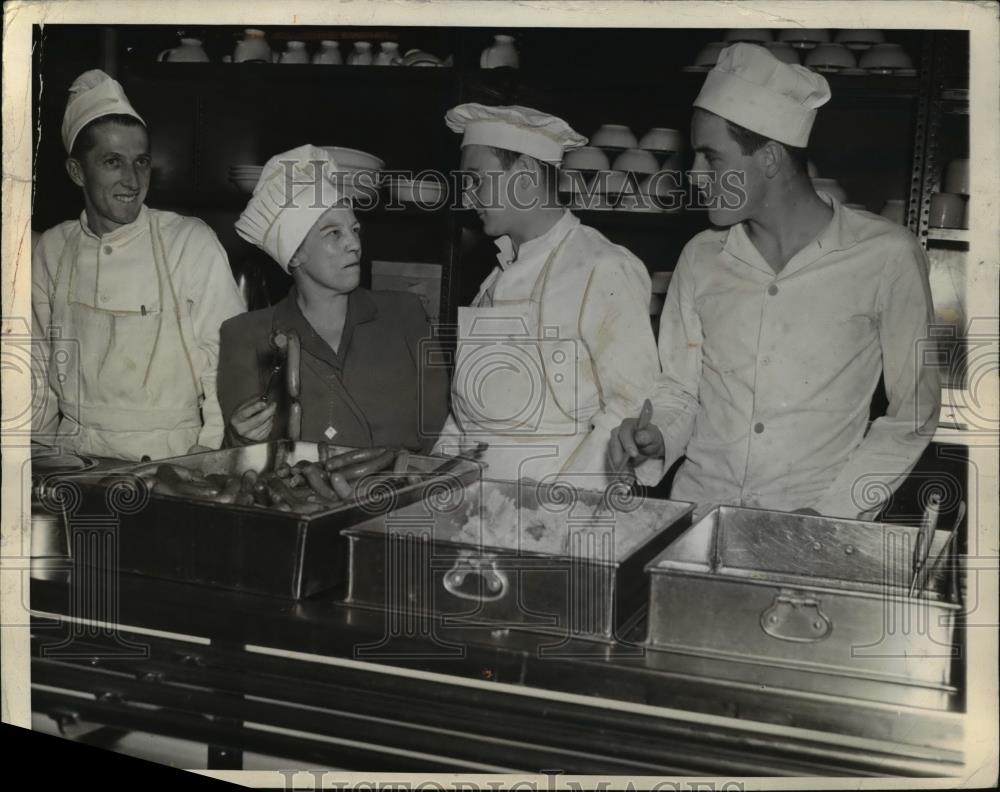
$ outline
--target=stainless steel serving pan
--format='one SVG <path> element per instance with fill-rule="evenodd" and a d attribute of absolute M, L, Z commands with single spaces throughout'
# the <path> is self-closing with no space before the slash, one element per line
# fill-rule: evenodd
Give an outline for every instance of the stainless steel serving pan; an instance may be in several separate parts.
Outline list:
<path fill-rule="evenodd" d="M 364 497 L 325 511 L 304 515 L 253 506 L 243 506 L 155 494 L 131 472 L 149 463 L 125 465 L 112 470 L 63 478 L 61 486 L 74 488 L 74 497 L 65 497 L 73 552 L 82 563 L 114 564 L 122 571 L 249 592 L 299 599 L 339 586 L 346 577 L 346 544 L 340 534 L 346 528 L 422 500 L 429 491 L 459 489 L 481 477 L 482 465 L 463 459 L 444 475 L 431 474 L 444 460 L 438 457 L 411 455 L 409 471 L 426 475 L 420 483 L 395 487 L 390 473 L 377 474 L 364 482 Z M 207 474 L 233 475 L 252 469 L 261 473 L 272 463 L 277 443 L 264 443 L 161 460 Z M 318 460 L 318 447 L 315 443 L 296 442 L 289 453 L 288 463 Z M 99 553 L 90 552 L 82 536 L 101 527 L 104 543 L 113 539 L 113 546 Z M 334 454 L 352 449 L 333 447 Z"/>
<path fill-rule="evenodd" d="M 647 566 L 651 580 L 647 648 L 686 656 L 685 667 L 699 660 L 705 674 L 740 681 L 842 696 L 947 709 L 956 689 L 951 684 L 955 619 L 958 609 L 944 565 L 932 571 L 927 589 L 918 597 L 908 597 L 917 528 L 722 506 L 705 516 Z M 947 541 L 948 532 L 938 531 L 930 548 L 932 560 Z"/>
<path fill-rule="evenodd" d="M 595 515 L 604 493 L 565 486 L 483 479 L 461 490 L 453 490 L 358 524 L 345 531 L 351 547 L 346 603 L 387 610 L 402 618 L 445 617 L 448 623 L 484 624 L 607 641 L 622 635 L 646 602 L 648 584 L 642 566 L 690 524 L 693 504 L 642 498 L 621 493 Z"/>

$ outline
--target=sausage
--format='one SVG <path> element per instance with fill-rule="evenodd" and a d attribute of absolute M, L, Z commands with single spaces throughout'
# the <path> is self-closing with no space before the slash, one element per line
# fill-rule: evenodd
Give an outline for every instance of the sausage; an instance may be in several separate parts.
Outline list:
<path fill-rule="evenodd" d="M 376 473 L 385 469 L 393 462 L 395 455 L 392 450 L 386 449 L 379 455 L 373 459 L 342 468 L 338 471 L 345 479 L 349 481 L 357 479 Z"/>
<path fill-rule="evenodd" d="M 267 483 L 264 479 L 257 479 L 253 485 L 252 494 L 255 502 L 263 506 L 268 506 L 271 504 Z"/>
<path fill-rule="evenodd" d="M 396 455 L 393 467 L 393 474 L 398 476 L 406 474 L 409 467 L 410 457 L 410 453 L 407 449 L 402 449 Z"/>
<path fill-rule="evenodd" d="M 237 498 L 241 493 L 242 478 L 237 476 L 232 476 L 227 482 L 217 497 L 212 499 L 216 502 L 226 504 L 235 503 Z"/>
<path fill-rule="evenodd" d="M 209 474 L 204 478 L 213 486 L 221 490 L 223 490 L 229 483 L 230 477 L 224 474 Z"/>
<path fill-rule="evenodd" d="M 249 469 L 244 472 L 241 478 L 241 484 L 240 488 L 242 493 L 253 495 L 254 486 L 258 480 L 258 475 L 256 471 L 252 469 Z"/>
<path fill-rule="evenodd" d="M 338 470 L 359 463 L 371 460 L 379 456 L 386 450 L 382 447 L 375 447 L 366 449 L 359 449 L 339 454 L 329 457 L 324 466 L 327 471 L 331 471 Z"/>
<path fill-rule="evenodd" d="M 331 487 L 341 499 L 346 500 L 351 499 L 354 495 L 354 490 L 350 483 L 338 472 L 331 472 L 329 478 Z"/>
<path fill-rule="evenodd" d="M 294 331 L 289 331 L 287 335 L 286 368 L 286 383 L 288 395 L 293 402 L 298 400 L 300 393 L 300 378 L 301 344 L 298 334 Z"/>
<path fill-rule="evenodd" d="M 167 481 L 176 480 L 191 482 L 198 482 L 205 483 L 206 479 L 201 473 L 194 471 L 182 466 L 166 463 L 160 463 L 156 469 L 156 478 Z"/>
<path fill-rule="evenodd" d="M 292 506 L 298 502 L 294 496 L 286 498 L 286 492 L 290 492 L 286 485 L 281 479 L 273 478 L 266 485 L 271 507 L 283 511 L 292 511 Z"/>
<path fill-rule="evenodd" d="M 235 505 L 248 506 L 252 506 L 255 502 L 252 494 L 241 490 L 237 494 L 233 502 Z"/>
<path fill-rule="evenodd" d="M 321 466 L 318 464 L 308 466 L 302 469 L 302 473 L 309 485 L 316 493 L 325 498 L 332 500 L 340 500 L 339 494 L 327 484 L 323 477 L 324 472 Z"/>
<path fill-rule="evenodd" d="M 321 442 L 317 444 L 318 456 L 318 460 L 320 464 L 325 464 L 330 455 L 330 446 L 325 442 Z"/>
<path fill-rule="evenodd" d="M 301 435 L 302 409 L 301 404 L 297 401 L 292 401 L 289 407 L 288 426 L 287 436 L 291 440 L 296 441 L 300 439 Z"/>
<path fill-rule="evenodd" d="M 272 478 L 268 484 L 272 498 L 272 503 L 283 502 L 293 505 L 300 503 L 307 503 L 308 494 L 303 492 L 295 492 L 284 480 L 277 478 Z"/>
<path fill-rule="evenodd" d="M 194 483 L 180 480 L 173 480 L 157 479 L 153 487 L 153 493 L 176 497 L 204 499 L 215 499 L 220 493 L 220 489 L 209 486 L 201 486 Z"/>

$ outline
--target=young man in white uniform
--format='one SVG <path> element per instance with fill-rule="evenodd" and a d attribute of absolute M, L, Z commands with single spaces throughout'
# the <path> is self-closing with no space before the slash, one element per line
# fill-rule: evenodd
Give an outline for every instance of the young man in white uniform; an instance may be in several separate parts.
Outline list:
<path fill-rule="evenodd" d="M 85 208 L 80 217 L 47 230 L 40 239 L 33 254 L 32 295 L 34 332 L 45 355 L 47 397 L 37 400 L 32 429 L 39 438 L 82 453 L 125 459 L 160 458 L 221 446 L 223 424 L 215 390 L 220 324 L 226 319 L 247 310 L 215 233 L 200 220 L 145 207 L 151 168 L 148 131 L 117 82 L 98 69 L 82 74 L 72 85 L 62 127 L 69 177 L 82 190 Z"/>
<path fill-rule="evenodd" d="M 650 428 L 638 431 L 634 420 L 623 421 L 612 446 L 612 461 L 630 457 L 644 483 L 656 483 L 677 458 L 687 456 L 674 481 L 672 498 L 697 502 L 701 512 L 718 503 L 855 518 L 873 516 L 916 463 L 935 431 L 940 405 L 939 373 L 925 362 L 921 347 L 932 313 L 926 257 L 911 232 L 878 216 L 848 208 L 813 189 L 806 170 L 805 146 L 817 111 L 831 96 L 825 78 L 802 67 L 783 64 L 762 47 L 740 43 L 724 50 L 695 101 L 692 134 L 696 170 L 708 172 L 704 188 L 712 200 L 724 198 L 724 174 L 745 174 L 744 194 L 734 210 L 717 205 L 709 211 L 715 228 L 700 233 L 686 245 L 672 279 L 661 319 L 659 347 L 663 373 Z M 870 400 L 883 372 L 889 403 L 887 413 L 868 426 Z"/>
<path fill-rule="evenodd" d="M 484 282 L 471 306 L 460 309 L 451 412 L 437 449 L 448 454 L 487 441 L 487 477 L 509 480 L 560 480 L 596 490 L 608 484 L 607 449 L 611 431 L 625 416 L 637 413 L 659 370 L 649 315 L 650 279 L 642 262 L 558 205 L 556 198 L 556 176 L 564 151 L 587 143 L 562 120 L 529 108 L 465 104 L 450 110 L 445 119 L 451 130 L 462 134 L 462 168 L 471 180 L 465 195 L 482 221 L 485 233 L 496 238 L 498 265 Z"/>

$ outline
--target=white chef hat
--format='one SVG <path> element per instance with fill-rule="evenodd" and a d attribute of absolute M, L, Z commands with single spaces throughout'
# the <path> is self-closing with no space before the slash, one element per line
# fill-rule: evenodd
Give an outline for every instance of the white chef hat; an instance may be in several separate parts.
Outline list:
<path fill-rule="evenodd" d="M 739 42 L 721 51 L 716 65 L 708 74 L 694 105 L 771 139 L 796 147 L 805 147 L 819 107 L 832 97 L 826 78 L 805 67 L 783 63 L 764 47 Z"/>
<path fill-rule="evenodd" d="M 89 123 L 101 117 L 109 115 L 130 115 L 145 125 L 142 118 L 131 105 L 120 83 L 101 70 L 95 69 L 85 72 L 76 78 L 69 89 L 70 94 L 64 114 L 61 130 L 62 139 L 67 152 L 69 154 L 80 131 Z"/>
<path fill-rule="evenodd" d="M 311 144 L 307 144 L 274 156 L 265 164 L 251 199 L 235 224 L 236 231 L 244 239 L 265 251 L 288 273 L 292 257 L 318 219 L 330 208 L 344 201 L 347 196 L 345 190 L 335 183 L 338 168 L 332 156 L 325 150 Z"/>
<path fill-rule="evenodd" d="M 586 145 L 587 139 L 577 133 L 562 119 L 531 108 L 516 106 L 501 106 L 493 107 L 475 103 L 467 103 L 454 107 L 446 113 L 445 121 L 452 131 L 464 134 L 461 146 L 476 145 L 485 145 L 526 154 L 539 160 L 559 165 L 562 161 L 564 152 Z"/>

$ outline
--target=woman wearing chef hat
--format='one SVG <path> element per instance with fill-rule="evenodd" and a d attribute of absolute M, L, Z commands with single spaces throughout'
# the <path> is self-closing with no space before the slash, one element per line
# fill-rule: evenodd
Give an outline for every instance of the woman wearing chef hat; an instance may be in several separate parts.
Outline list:
<path fill-rule="evenodd" d="M 447 112 L 446 124 L 462 136 L 462 169 L 470 180 L 466 198 L 481 219 L 485 233 L 496 238 L 498 263 L 470 307 L 458 309 L 459 334 L 452 388 L 452 411 L 438 450 L 454 453 L 485 441 L 490 445 L 483 458 L 490 477 L 511 480 L 557 478 L 585 488 L 603 489 L 609 480 L 606 453 L 611 430 L 626 416 L 637 413 L 659 370 L 649 315 L 650 280 L 643 262 L 556 204 L 556 175 L 565 151 L 587 143 L 563 120 L 530 108 L 463 104 Z"/>
<path fill-rule="evenodd" d="M 228 443 L 241 444 L 296 435 L 310 442 L 329 442 L 352 447 L 391 446 L 430 450 L 447 413 L 447 378 L 443 367 L 422 365 L 429 358 L 430 326 L 419 298 L 409 293 L 374 292 L 361 288 L 361 229 L 351 205 L 348 181 L 339 178 L 336 162 L 321 148 L 307 144 L 272 157 L 263 169 L 252 198 L 236 224 L 238 234 L 267 253 L 295 281 L 289 293 L 279 304 L 231 319 L 222 326 L 219 396 L 228 431 Z M 269 376 L 278 357 L 272 343 L 277 333 L 300 339 L 298 402 L 301 408 L 300 426 L 289 432 L 289 401 L 284 398 L 286 378 Z"/>
<path fill-rule="evenodd" d="M 146 207 L 144 203 L 150 180 L 151 158 L 145 123 L 129 102 L 120 84 L 100 70 L 91 70 L 74 80 L 62 125 L 68 175 L 82 191 L 85 209 L 79 218 L 45 231 L 34 248 L 32 294 L 34 329 L 47 379 L 32 420 L 35 439 L 52 440 L 79 452 L 126 459 L 161 458 L 221 445 L 223 426 L 215 390 L 219 324 L 246 309 L 215 233 L 200 220 Z"/>
<path fill-rule="evenodd" d="M 940 402 L 938 373 L 921 352 L 932 311 L 926 256 L 909 230 L 815 191 L 807 174 L 805 150 L 818 110 L 831 96 L 824 77 L 801 66 L 784 64 L 762 47 L 741 43 L 724 49 L 696 99 L 691 138 L 716 227 L 698 234 L 685 247 L 673 276 L 661 319 L 660 347 L 663 375 L 651 425 L 641 429 L 629 418 L 616 431 L 611 453 L 616 463 L 630 456 L 644 482 L 654 484 L 678 457 L 687 457 L 675 478 L 671 497 L 698 503 L 700 512 L 718 503 L 850 518 L 872 517 L 917 461 L 935 431 Z M 869 425 L 869 406 L 880 376 L 884 376 L 889 410 Z M 725 178 L 740 175 L 743 201 L 719 203 Z"/>

